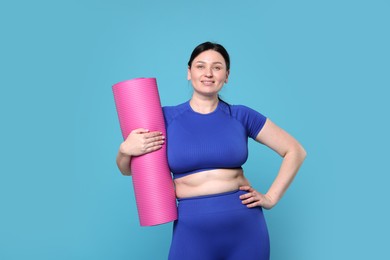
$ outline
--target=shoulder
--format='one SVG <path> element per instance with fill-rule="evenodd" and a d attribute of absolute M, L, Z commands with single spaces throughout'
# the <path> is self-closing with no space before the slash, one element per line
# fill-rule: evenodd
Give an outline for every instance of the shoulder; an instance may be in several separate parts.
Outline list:
<path fill-rule="evenodd" d="M 186 110 L 188 106 L 188 101 L 185 102 L 177 105 L 171 106 L 164 106 L 162 107 L 164 114 L 168 114 L 172 113 L 179 112 Z"/>
<path fill-rule="evenodd" d="M 264 116 L 264 115 L 256 110 L 253 109 L 247 106 L 243 105 L 230 105 L 231 107 L 232 113 L 237 116 L 241 117 L 242 116 L 260 116 L 258 115 Z"/>
<path fill-rule="evenodd" d="M 188 101 L 178 105 L 172 106 L 163 106 L 162 108 L 165 120 L 168 123 L 181 114 L 187 110 L 188 110 Z"/>
<path fill-rule="evenodd" d="M 261 113 L 249 107 L 242 105 L 231 105 L 231 110 L 232 116 L 242 124 L 247 130 L 248 135 L 254 139 L 263 127 L 267 119 L 268 118 Z"/>

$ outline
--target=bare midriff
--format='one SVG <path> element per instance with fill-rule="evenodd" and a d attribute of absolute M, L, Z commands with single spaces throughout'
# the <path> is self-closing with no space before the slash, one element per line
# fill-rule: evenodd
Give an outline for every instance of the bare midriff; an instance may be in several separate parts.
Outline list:
<path fill-rule="evenodd" d="M 243 171 L 240 167 L 236 169 L 216 169 L 199 172 L 182 177 L 174 180 L 175 184 L 176 194 L 177 198 L 186 198 L 190 197 L 208 195 L 222 193 L 231 191 L 238 190 L 240 186 L 246 185 L 250 185 L 248 180 L 244 176 Z"/>

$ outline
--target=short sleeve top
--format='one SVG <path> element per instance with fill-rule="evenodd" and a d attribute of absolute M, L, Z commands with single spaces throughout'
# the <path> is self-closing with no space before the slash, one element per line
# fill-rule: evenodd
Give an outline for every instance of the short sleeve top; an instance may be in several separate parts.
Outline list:
<path fill-rule="evenodd" d="M 167 153 L 168 163 L 174 178 L 178 178 L 201 171 L 222 168 L 241 168 L 248 158 L 248 137 L 255 139 L 263 127 L 266 121 L 266 117 L 260 113 L 248 107 L 241 105 L 229 105 L 224 102 L 220 101 L 213 112 L 206 114 L 195 112 L 188 102 L 175 106 L 167 106 L 163 107 L 165 121 L 167 132 Z"/>

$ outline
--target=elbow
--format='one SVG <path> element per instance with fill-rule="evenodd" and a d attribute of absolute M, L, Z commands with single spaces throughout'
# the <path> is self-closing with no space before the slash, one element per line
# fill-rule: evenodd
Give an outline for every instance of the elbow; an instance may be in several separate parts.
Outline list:
<path fill-rule="evenodd" d="M 296 144 L 291 146 L 282 156 L 283 158 L 287 156 L 288 155 L 293 157 L 301 163 L 304 161 L 307 155 L 307 153 L 303 146 L 299 143 L 297 142 Z"/>
<path fill-rule="evenodd" d="M 303 163 L 303 161 L 304 161 L 307 155 L 307 153 L 303 146 L 299 144 L 299 146 L 297 150 L 298 155 L 299 153 L 299 157 Z"/>
<path fill-rule="evenodd" d="M 304 158 L 306 158 L 307 154 L 307 153 L 304 147 L 300 144 L 299 143 L 299 148 L 301 156 Z"/>
<path fill-rule="evenodd" d="M 129 167 L 125 167 L 119 163 L 117 161 L 117 165 L 119 170 L 123 176 L 132 176 L 130 165 Z"/>
<path fill-rule="evenodd" d="M 120 171 L 122 175 L 126 176 L 130 176 L 132 175 L 131 171 L 130 162 L 130 157 L 128 157 L 122 156 L 120 152 L 119 151 L 116 160 L 116 162 L 117 166 Z"/>
<path fill-rule="evenodd" d="M 122 175 L 125 176 L 132 176 L 132 174 L 129 170 L 129 172 L 125 171 L 127 172 L 123 171 L 123 173 L 121 170 Z"/>
<path fill-rule="evenodd" d="M 131 170 L 130 166 L 126 167 L 125 167 L 122 165 L 118 163 L 117 164 L 118 168 L 123 176 L 132 176 Z"/>

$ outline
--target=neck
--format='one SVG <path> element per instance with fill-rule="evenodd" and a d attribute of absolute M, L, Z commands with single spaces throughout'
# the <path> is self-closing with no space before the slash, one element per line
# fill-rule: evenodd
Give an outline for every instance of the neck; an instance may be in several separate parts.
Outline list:
<path fill-rule="evenodd" d="M 219 100 L 218 101 L 218 96 L 211 98 L 200 98 L 193 95 L 190 101 L 190 105 L 193 110 L 199 113 L 205 114 L 213 112 L 216 108 L 218 104 Z"/>

